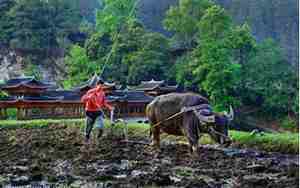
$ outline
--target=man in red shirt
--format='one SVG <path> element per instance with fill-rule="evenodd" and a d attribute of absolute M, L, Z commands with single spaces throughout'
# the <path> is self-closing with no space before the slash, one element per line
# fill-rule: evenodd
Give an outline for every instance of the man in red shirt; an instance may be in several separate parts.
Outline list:
<path fill-rule="evenodd" d="M 90 136 L 90 134 L 93 128 L 94 123 L 97 122 L 96 127 L 98 130 L 98 138 L 102 137 L 104 125 L 104 114 L 102 110 L 104 108 L 108 108 L 111 112 L 114 108 L 114 107 L 108 104 L 106 100 L 105 99 L 105 93 L 103 89 L 103 84 L 105 83 L 101 80 L 98 80 L 96 88 L 90 89 L 81 99 L 85 106 L 86 116 L 86 125 L 85 134 L 86 140 L 88 143 Z"/>

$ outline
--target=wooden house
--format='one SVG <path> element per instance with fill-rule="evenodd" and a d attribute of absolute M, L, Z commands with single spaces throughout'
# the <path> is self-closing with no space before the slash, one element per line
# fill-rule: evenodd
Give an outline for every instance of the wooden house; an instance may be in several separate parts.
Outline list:
<path fill-rule="evenodd" d="M 0 99 L 0 119 L 8 119 L 7 109 L 16 109 L 17 113 L 17 120 L 48 118 L 81 118 L 85 116 L 84 106 L 79 99 L 90 89 L 95 88 L 98 78 L 95 74 L 90 80 L 82 85 L 71 90 L 64 90 L 50 89 L 53 87 L 46 83 L 39 81 L 34 78 L 17 78 L 9 80 L 5 84 L 0 85 L 0 89 L 9 94 L 8 97 Z M 120 90 L 112 83 L 105 83 L 104 85 L 107 99 L 109 103 L 116 107 L 115 116 L 118 117 L 144 117 L 146 105 L 152 101 L 153 97 L 146 95 L 143 91 L 127 90 Z"/>

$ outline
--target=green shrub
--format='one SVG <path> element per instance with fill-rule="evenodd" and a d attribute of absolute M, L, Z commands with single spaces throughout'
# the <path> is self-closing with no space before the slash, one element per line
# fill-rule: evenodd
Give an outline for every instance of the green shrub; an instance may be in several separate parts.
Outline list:
<path fill-rule="evenodd" d="M 230 131 L 230 136 L 232 137 L 233 141 L 237 143 L 242 147 L 249 147 L 264 150 L 271 152 L 293 153 L 295 154 L 299 153 L 299 137 L 298 133 L 270 133 L 256 134 L 252 134 L 247 132 L 235 131 Z"/>
<path fill-rule="evenodd" d="M 0 90 L 0 99 L 4 98 L 8 96 L 5 92 Z M 1 80 L 0 83 L 1 85 Z"/>
<path fill-rule="evenodd" d="M 297 130 L 298 126 L 298 124 L 297 120 L 289 117 L 285 117 L 285 118 L 281 120 L 280 125 L 280 127 L 285 129 L 290 130 L 292 131 Z"/>
<path fill-rule="evenodd" d="M 13 120 L 11 119 L 16 119 L 17 115 L 17 109 L 15 108 L 11 108 L 7 109 L 7 111 L 8 119 Z"/>

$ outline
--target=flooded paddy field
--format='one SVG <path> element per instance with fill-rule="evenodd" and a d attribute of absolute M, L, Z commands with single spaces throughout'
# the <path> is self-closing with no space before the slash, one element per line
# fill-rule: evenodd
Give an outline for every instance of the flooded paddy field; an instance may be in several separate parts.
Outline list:
<path fill-rule="evenodd" d="M 223 148 L 212 145 L 199 147 L 198 156 L 191 156 L 188 152 L 187 144 L 163 141 L 161 145 L 161 150 L 159 154 L 147 145 L 141 144 L 150 142 L 147 137 L 129 135 L 129 139 L 135 142 L 122 142 L 123 137 L 106 135 L 97 142 L 94 137 L 88 145 L 84 142 L 82 131 L 78 127 L 58 126 L 53 125 L 46 128 L 28 129 L 21 128 L 15 129 L 0 129 L 0 184 L 4 187 L 128 187 L 177 187 L 230 188 L 241 187 L 246 188 L 261 187 L 265 188 L 269 187 L 288 188 L 298 187 L 298 172 L 299 166 L 298 155 L 287 155 L 276 153 L 269 153 L 261 151 L 243 150 L 232 148 Z"/>

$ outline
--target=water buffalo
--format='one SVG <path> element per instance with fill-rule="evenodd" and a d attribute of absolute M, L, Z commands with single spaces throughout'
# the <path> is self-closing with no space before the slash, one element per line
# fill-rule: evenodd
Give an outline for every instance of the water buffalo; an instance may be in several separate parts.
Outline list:
<path fill-rule="evenodd" d="M 233 119 L 233 115 L 232 108 L 230 114 L 224 113 L 217 113 L 213 112 L 209 105 L 209 101 L 205 98 L 200 95 L 192 93 L 170 93 L 172 94 L 163 95 L 156 97 L 151 103 L 147 105 L 146 114 L 149 120 L 150 126 L 150 134 L 152 137 L 152 144 L 158 148 L 160 144 L 160 131 L 164 132 L 168 134 L 181 136 L 185 135 L 188 139 L 190 147 L 190 151 L 192 152 L 196 150 L 198 145 L 198 141 L 202 133 L 208 133 L 216 141 L 221 144 L 228 143 L 229 140 L 227 136 L 228 134 L 228 123 Z M 169 120 L 164 122 L 164 120 L 173 115 L 185 109 L 194 106 L 200 106 L 200 109 L 197 109 L 198 116 L 194 111 L 188 111 L 177 117 Z M 207 117 L 212 117 L 213 120 L 208 121 Z M 156 126 L 157 122 L 161 122 L 160 124 Z"/>

